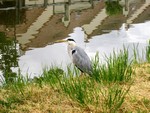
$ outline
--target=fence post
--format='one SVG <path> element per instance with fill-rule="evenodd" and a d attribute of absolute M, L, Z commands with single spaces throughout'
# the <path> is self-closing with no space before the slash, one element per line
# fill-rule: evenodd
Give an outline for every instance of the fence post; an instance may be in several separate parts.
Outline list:
<path fill-rule="evenodd" d="M 16 0 L 16 15 L 15 19 L 16 17 L 15 21 L 16 19 L 15 24 L 19 24 L 19 20 L 20 14 L 19 16 L 20 4 L 20 0 Z"/>
<path fill-rule="evenodd" d="M 64 19 L 65 21 L 69 20 L 69 3 L 67 1 L 64 6 L 65 8 L 65 12 Z"/>
<path fill-rule="evenodd" d="M 94 4 L 93 0 L 89 0 L 90 3 L 92 8 L 94 8 Z"/>
<path fill-rule="evenodd" d="M 44 0 L 44 7 L 47 7 L 48 3 L 48 0 Z"/>

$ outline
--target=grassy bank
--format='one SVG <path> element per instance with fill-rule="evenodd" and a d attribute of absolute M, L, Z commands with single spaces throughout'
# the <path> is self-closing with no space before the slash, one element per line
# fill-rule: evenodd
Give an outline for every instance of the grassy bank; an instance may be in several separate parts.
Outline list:
<path fill-rule="evenodd" d="M 128 56 L 128 51 L 129 50 L 125 49 L 116 55 L 115 51 L 110 57 L 106 57 L 106 63 L 102 64 L 99 58 L 98 53 L 93 60 L 93 72 L 92 76 L 80 76 L 79 77 L 80 73 L 75 67 L 72 71 L 68 66 L 68 71 L 67 73 L 60 69 L 56 67 L 48 70 L 45 70 L 42 76 L 38 78 L 34 78 L 33 80 L 29 80 L 28 77 L 22 77 L 21 75 L 16 78 L 13 83 L 7 83 L 2 86 L 0 92 L 0 112 L 5 113 L 9 112 L 16 113 L 56 113 L 92 113 L 90 112 L 97 113 L 120 113 L 124 112 L 129 113 L 133 112 L 144 113 L 150 113 L 150 63 L 145 63 L 141 64 L 135 63 L 135 57 L 131 60 Z M 149 52 L 147 48 L 147 57 L 149 60 L 148 52 Z"/>

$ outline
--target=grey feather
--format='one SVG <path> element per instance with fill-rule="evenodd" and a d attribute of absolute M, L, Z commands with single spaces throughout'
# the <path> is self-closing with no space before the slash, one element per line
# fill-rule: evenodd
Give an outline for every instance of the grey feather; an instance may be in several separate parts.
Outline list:
<path fill-rule="evenodd" d="M 73 62 L 77 68 L 78 68 L 83 72 L 87 72 L 85 73 L 91 74 L 92 70 L 91 62 L 90 59 L 83 49 L 77 46 L 73 48 L 72 53 Z"/>

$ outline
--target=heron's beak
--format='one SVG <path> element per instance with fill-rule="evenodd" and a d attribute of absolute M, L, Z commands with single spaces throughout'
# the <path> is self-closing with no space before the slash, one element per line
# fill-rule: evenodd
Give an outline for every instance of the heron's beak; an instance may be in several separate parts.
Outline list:
<path fill-rule="evenodd" d="M 60 40 L 55 41 L 55 43 L 59 43 L 66 42 L 68 41 L 64 39 Z"/>

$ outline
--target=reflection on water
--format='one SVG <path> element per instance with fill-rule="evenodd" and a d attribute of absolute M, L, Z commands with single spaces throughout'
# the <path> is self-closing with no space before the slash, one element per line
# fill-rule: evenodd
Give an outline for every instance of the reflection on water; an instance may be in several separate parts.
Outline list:
<path fill-rule="evenodd" d="M 12 75 L 20 68 L 22 74 L 28 73 L 31 77 L 36 76 L 42 73 L 42 69 L 49 66 L 54 65 L 62 66 L 65 70 L 67 64 L 71 63 L 70 59 L 66 51 L 66 43 L 61 43 L 53 44 L 53 42 L 59 39 L 63 39 L 69 37 L 75 39 L 78 45 L 85 49 L 88 55 L 92 58 L 98 50 L 102 60 L 104 53 L 108 55 L 112 52 L 113 48 L 114 49 L 118 50 L 122 48 L 123 44 L 130 47 L 130 50 L 132 50 L 134 44 L 139 44 L 140 51 L 146 46 L 147 42 L 150 37 L 150 0 L 124 0 L 109 2 L 111 1 L 104 2 L 104 0 L 50 0 L 31 0 L 33 1 L 25 0 L 21 0 L 21 2 L 13 2 L 13 0 L 8 3 L 3 0 L 0 3 L 0 16 L 3 18 L 0 18 L 0 58 L 1 62 L 0 67 L 0 72 L 5 78 L 6 73 L 12 73 Z M 19 47 L 15 46 L 19 43 Z"/>
<path fill-rule="evenodd" d="M 12 39 L 8 39 L 8 38 L 4 33 L 0 32 L 0 56 L 1 54 L 0 59 L 0 69 L 3 74 L 3 75 L 5 78 L 6 82 L 10 81 L 11 79 L 11 77 L 15 77 L 16 74 L 12 72 L 11 68 L 19 67 L 18 66 L 18 61 L 17 59 L 18 55 L 16 41 Z"/>

